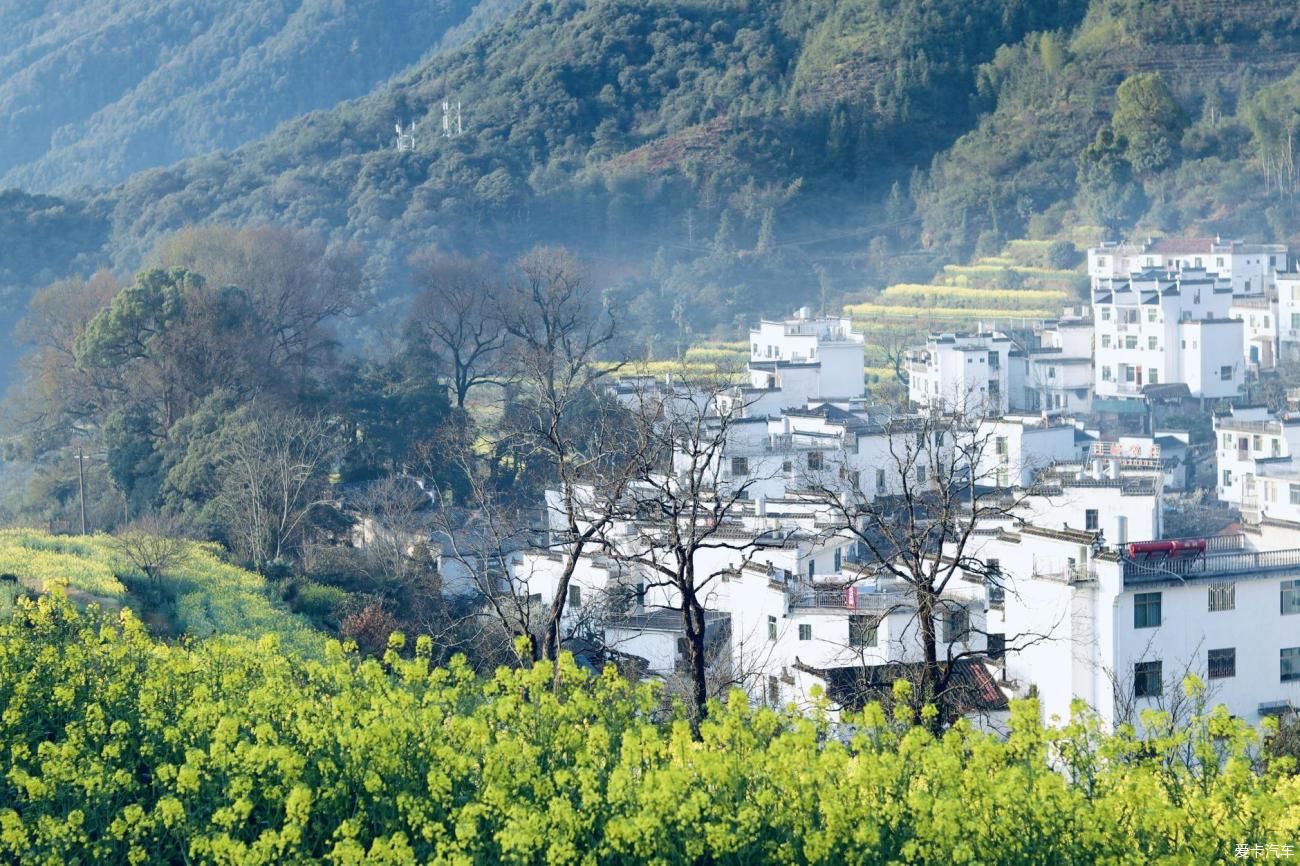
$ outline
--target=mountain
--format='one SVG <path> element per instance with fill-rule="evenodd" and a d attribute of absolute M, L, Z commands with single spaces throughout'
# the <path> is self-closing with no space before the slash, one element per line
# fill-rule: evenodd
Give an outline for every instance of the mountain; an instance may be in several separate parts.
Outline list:
<path fill-rule="evenodd" d="M 0 184 L 44 191 L 117 183 L 134 172 L 216 150 L 234 148 L 271 130 L 283 120 L 360 95 L 439 48 L 464 41 L 517 5 L 517 0 L 193 0 L 26 0 L 0 5 Z"/>
<path fill-rule="evenodd" d="M 706 309 L 702 329 L 775 302 L 788 303 L 780 284 L 816 282 L 804 245 L 827 234 L 829 214 L 837 231 L 853 230 L 838 249 L 860 247 L 884 192 L 977 122 L 976 70 L 1002 46 L 1036 30 L 1069 25 L 1087 9 L 1081 0 L 1051 6 L 1028 2 L 894 0 L 709 2 L 537 0 L 458 50 L 430 58 L 362 98 L 291 121 L 257 143 L 135 176 L 107 196 L 121 263 L 137 260 L 160 235 L 192 220 L 276 220 L 312 227 L 378 252 L 377 282 L 400 287 L 403 252 L 415 243 L 503 254 L 543 240 L 576 246 L 616 279 L 642 280 L 625 291 L 634 306 L 645 293 L 646 264 L 665 248 L 665 268 L 709 257 L 708 274 L 692 265 L 691 289 L 678 292 L 667 275 L 656 290 Z M 639 303 L 638 327 L 660 332 L 672 327 L 670 305 Z M 417 147 L 404 153 L 393 147 L 394 123 L 416 121 Z M 459 104 L 463 135 L 442 136 L 443 101 Z M 739 254 L 759 250 L 773 253 L 740 262 L 757 275 L 745 279 L 736 268 Z"/>
<path fill-rule="evenodd" d="M 1058 3 L 933 0 L 528 0 L 515 12 L 510 4 L 463 8 L 459 48 L 431 53 L 363 95 L 287 121 L 257 141 L 136 174 L 85 205 L 109 223 L 111 260 L 123 271 L 138 266 L 161 236 L 193 222 L 281 222 L 314 229 L 332 241 L 357 243 L 369 255 L 369 276 L 381 299 L 398 302 L 410 288 L 404 261 L 416 247 L 437 247 L 503 258 L 538 242 L 568 244 L 590 261 L 640 350 L 661 357 L 703 336 L 732 337 L 739 321 L 801 304 L 870 297 L 889 282 L 927 281 L 945 261 L 995 253 L 1009 237 L 1085 239 L 1133 232 L 1201 230 L 1245 237 L 1291 237 L 1298 227 L 1294 198 L 1300 183 L 1290 149 L 1300 117 L 1300 7 L 1249 0 L 1068 0 Z M 416 124 L 414 148 L 395 147 L 396 124 Z M 408 13 L 385 6 L 390 25 Z"/>

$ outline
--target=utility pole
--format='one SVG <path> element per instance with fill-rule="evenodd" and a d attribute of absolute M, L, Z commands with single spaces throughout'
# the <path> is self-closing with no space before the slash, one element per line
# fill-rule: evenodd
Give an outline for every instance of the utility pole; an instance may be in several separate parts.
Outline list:
<path fill-rule="evenodd" d="M 87 516 L 84 471 L 84 456 L 81 445 L 78 445 L 78 453 L 77 453 L 79 476 L 80 521 L 80 529 L 83 536 L 87 534 Z"/>

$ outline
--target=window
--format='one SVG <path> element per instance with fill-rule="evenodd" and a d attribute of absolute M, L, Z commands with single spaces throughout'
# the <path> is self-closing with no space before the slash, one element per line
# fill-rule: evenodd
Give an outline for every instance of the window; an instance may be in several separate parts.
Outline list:
<path fill-rule="evenodd" d="M 1281 581 L 1280 610 L 1282 615 L 1300 614 L 1300 579 L 1293 579 Z"/>
<path fill-rule="evenodd" d="M 1139 698 L 1146 697 L 1160 697 L 1162 693 L 1163 678 L 1162 673 L 1162 662 L 1157 661 L 1139 662 L 1134 665 L 1134 696 Z"/>
<path fill-rule="evenodd" d="M 1300 680 L 1300 647 L 1282 648 L 1280 654 L 1280 679 L 1284 682 Z"/>
<path fill-rule="evenodd" d="M 1137 593 L 1134 598 L 1134 629 L 1158 627 L 1161 623 L 1161 593 L 1157 592 Z"/>
<path fill-rule="evenodd" d="M 1255 452 L 1262 451 L 1262 437 L 1257 434 L 1252 437 L 1252 447 Z"/>
<path fill-rule="evenodd" d="M 815 560 L 810 559 L 807 564 L 807 576 L 810 581 L 814 578 L 815 572 Z"/>
<path fill-rule="evenodd" d="M 581 596 L 581 586 L 570 584 L 568 588 L 568 605 L 572 607 L 580 607 L 582 603 Z"/>
<path fill-rule="evenodd" d="M 644 606 L 646 597 L 646 586 L 644 582 L 638 582 L 634 588 L 634 592 L 635 600 L 637 605 Z"/>
<path fill-rule="evenodd" d="M 1095 531 L 1099 529 L 1099 513 L 1098 509 L 1085 509 L 1085 529 L 1089 531 Z"/>
<path fill-rule="evenodd" d="M 1220 372 L 1221 380 L 1225 381 L 1229 381 L 1232 379 L 1233 367 L 1230 365 L 1221 366 Z"/>
<path fill-rule="evenodd" d="M 800 624 L 798 628 L 798 639 L 801 641 L 810 641 L 812 638 L 812 629 L 811 624 Z"/>
<path fill-rule="evenodd" d="M 837 548 L 834 550 L 833 561 L 833 571 L 836 573 L 840 573 L 842 566 L 842 548 Z"/>
<path fill-rule="evenodd" d="M 1225 433 L 1223 436 L 1223 448 L 1231 450 L 1232 445 L 1232 440 L 1230 434 Z"/>
<path fill-rule="evenodd" d="M 1232 471 L 1230 470 L 1226 469 L 1222 471 L 1222 486 L 1226 488 L 1232 486 Z"/>
<path fill-rule="evenodd" d="M 1300 329 L 1300 313 L 1291 313 L 1291 329 Z"/>
<path fill-rule="evenodd" d="M 1194 264 L 1196 268 L 1202 268 L 1202 257 L 1196 257 L 1194 260 Z"/>
<path fill-rule="evenodd" d="M 1111 335 L 1107 334 L 1103 334 L 1101 337 L 1101 348 L 1110 348 L 1111 342 Z"/>
<path fill-rule="evenodd" d="M 1300 484 L 1289 484 L 1289 502 L 1293 505 L 1300 505 Z"/>
<path fill-rule="evenodd" d="M 877 618 L 873 616 L 853 614 L 849 616 L 849 645 L 856 647 L 876 647 L 878 642 L 878 628 L 879 622 Z"/>
<path fill-rule="evenodd" d="M 849 474 L 849 480 L 852 490 L 860 490 L 860 471 L 854 471 Z"/>
<path fill-rule="evenodd" d="M 875 478 L 877 491 L 883 490 L 886 484 L 885 475 L 885 470 L 877 468 Z"/>
<path fill-rule="evenodd" d="M 783 474 L 790 475 L 793 471 L 793 465 L 792 461 L 787 460 L 782 462 L 782 470 Z"/>
<path fill-rule="evenodd" d="M 731 460 L 731 472 L 734 477 L 743 477 L 748 475 L 748 462 L 746 457 L 733 457 Z"/>
<path fill-rule="evenodd" d="M 770 615 L 768 617 L 768 635 L 769 641 L 775 642 L 777 639 L 777 617 Z"/>
<path fill-rule="evenodd" d="M 987 654 L 988 658 L 995 660 L 1004 658 L 1005 652 L 1005 634 L 1001 633 L 995 633 L 987 635 Z"/>
<path fill-rule="evenodd" d="M 1125 337 L 1125 349 L 1137 349 L 1137 335 L 1129 335 Z"/>
<path fill-rule="evenodd" d="M 1056 367 L 1049 367 L 1048 370 L 1048 376 L 1047 374 L 1048 379 L 1056 379 Z"/>
<path fill-rule="evenodd" d="M 1111 311 L 1109 307 L 1101 307 L 1101 319 L 1104 321 L 1109 321 L 1111 318 Z"/>
<path fill-rule="evenodd" d="M 806 457 L 807 469 L 814 471 L 820 471 L 823 467 L 822 453 L 818 451 L 809 451 Z"/>
<path fill-rule="evenodd" d="M 970 613 L 965 607 L 946 607 L 943 612 L 942 616 L 944 640 L 950 643 L 964 640 L 968 636 L 970 629 Z"/>
<path fill-rule="evenodd" d="M 1148 384 L 1158 384 L 1159 380 L 1159 373 L 1157 368 L 1150 368 L 1148 372 L 1149 373 L 1148 380 Z"/>
<path fill-rule="evenodd" d="M 1102 366 L 1102 380 L 1107 382 L 1112 381 L 1113 377 L 1112 372 L 1112 368 L 1109 366 Z"/>
<path fill-rule="evenodd" d="M 1207 671 L 1209 679 L 1219 679 L 1235 677 L 1235 648 L 1207 650 Z"/>
<path fill-rule="evenodd" d="M 1153 351 L 1157 350 L 1157 346 L 1158 338 L 1155 336 L 1148 336 L 1148 349 Z"/>
<path fill-rule="evenodd" d="M 1214 612 L 1230 611 L 1235 609 L 1235 582 L 1211 584 L 1208 588 L 1208 612 Z"/>
<path fill-rule="evenodd" d="M 1221 269 L 1224 265 L 1224 257 L 1216 257 L 1216 267 Z"/>
<path fill-rule="evenodd" d="M 1147 318 L 1148 322 L 1155 322 L 1157 317 L 1157 309 L 1153 307 L 1147 309 Z"/>
<path fill-rule="evenodd" d="M 923 485 L 926 481 L 926 466 L 917 465 L 916 468 L 916 481 L 918 485 Z"/>

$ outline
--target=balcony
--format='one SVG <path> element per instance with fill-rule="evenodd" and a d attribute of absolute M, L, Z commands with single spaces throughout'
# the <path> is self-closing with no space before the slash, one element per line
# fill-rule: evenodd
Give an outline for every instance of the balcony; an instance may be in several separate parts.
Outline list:
<path fill-rule="evenodd" d="M 1126 559 L 1123 564 L 1125 586 L 1172 582 L 1177 583 L 1185 582 L 1187 578 L 1233 575 L 1254 576 L 1267 571 L 1300 572 L 1300 548 L 1269 551 L 1244 551 L 1208 554 L 1201 557 L 1157 559 L 1139 561 Z"/>

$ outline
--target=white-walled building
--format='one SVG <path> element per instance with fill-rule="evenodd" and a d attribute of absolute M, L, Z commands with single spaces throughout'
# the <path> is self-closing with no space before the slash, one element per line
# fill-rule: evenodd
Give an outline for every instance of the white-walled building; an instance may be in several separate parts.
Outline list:
<path fill-rule="evenodd" d="M 1275 295 L 1234 296 L 1229 315 L 1243 322 L 1243 341 L 1244 357 L 1249 367 L 1255 369 L 1270 369 L 1277 364 L 1279 331 L 1278 303 Z"/>
<path fill-rule="evenodd" d="M 864 336 L 853 331 L 849 317 L 814 317 L 808 307 L 803 307 L 792 318 L 780 321 L 764 320 L 750 330 L 751 350 L 749 364 L 750 387 L 762 391 L 781 390 L 781 406 L 802 406 L 812 399 L 832 399 L 845 400 L 862 396 L 865 391 L 864 368 Z"/>
<path fill-rule="evenodd" d="M 1009 397 L 1012 389 L 1010 356 L 1017 348 L 1008 336 L 999 332 L 983 332 L 974 334 L 946 334 L 932 335 L 924 348 L 911 352 L 909 360 L 909 398 L 917 407 L 945 412 L 954 412 L 966 415 L 1001 415 L 1010 409 Z"/>
<path fill-rule="evenodd" d="M 1278 359 L 1300 360 L 1300 270 L 1276 274 L 1276 323 L 1278 330 Z"/>
<path fill-rule="evenodd" d="M 1095 288 L 1106 282 L 1123 279 L 1145 271 L 1160 270 L 1175 272 L 1186 270 L 1205 271 L 1229 282 L 1235 295 L 1265 294 L 1273 288 L 1276 273 L 1288 270 L 1289 251 L 1285 244 L 1249 244 L 1235 240 L 1217 238 L 1165 238 L 1149 239 L 1144 243 L 1106 243 L 1088 250 L 1088 273 Z"/>
<path fill-rule="evenodd" d="M 1261 480 L 1272 470 L 1275 481 L 1292 468 L 1292 458 L 1300 449 L 1300 418 L 1277 418 L 1264 406 L 1242 406 L 1214 415 L 1213 424 L 1216 442 L 1216 492 L 1219 499 L 1238 508 L 1246 520 L 1257 523 L 1269 510 L 1277 510 L 1282 503 L 1278 501 L 1280 492 L 1289 500 L 1289 488 L 1283 491 L 1277 486 L 1266 487 Z"/>
<path fill-rule="evenodd" d="M 1093 390 L 1093 323 L 1088 319 L 1075 317 L 1063 319 L 1037 329 L 1038 346 L 1023 351 L 1023 387 L 1017 391 L 1013 386 L 1009 401 L 1011 411 L 1070 416 L 1087 414 L 1091 409 Z"/>
<path fill-rule="evenodd" d="M 1094 372 L 1097 397 L 1138 397 L 1146 385 L 1186 383 L 1193 398 L 1214 399 L 1236 396 L 1244 377 L 1243 322 L 1229 317 L 1232 300 L 1231 284 L 1198 270 L 1186 269 L 1179 273 L 1147 272 L 1127 278 L 1100 281 L 1093 291 L 1094 318 L 1096 333 Z"/>
<path fill-rule="evenodd" d="M 1205 552 L 1194 556 L 1160 553 L 1131 555 L 1125 546 L 1099 548 L 1092 533 L 1023 527 L 990 536 L 982 555 L 999 560 L 1005 589 L 989 614 L 989 631 L 1007 635 L 1006 677 L 1025 693 L 1032 687 L 1040 700 L 1044 719 L 1068 719 L 1071 701 L 1080 698 L 1096 709 L 1107 723 L 1138 722 L 1142 709 L 1168 707 L 1176 701 L 1185 674 L 1197 674 L 1208 684 L 1210 701 L 1253 723 L 1300 701 L 1300 551 L 1249 552 L 1241 536 L 1208 539 Z M 1015 651 L 1011 635 L 1047 635 Z"/>

